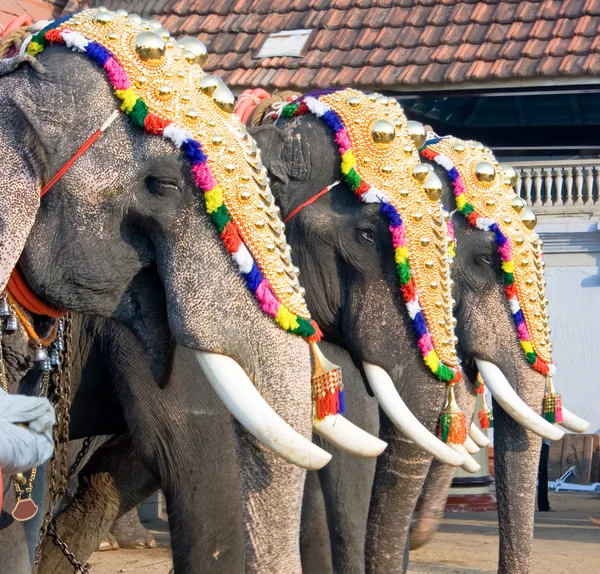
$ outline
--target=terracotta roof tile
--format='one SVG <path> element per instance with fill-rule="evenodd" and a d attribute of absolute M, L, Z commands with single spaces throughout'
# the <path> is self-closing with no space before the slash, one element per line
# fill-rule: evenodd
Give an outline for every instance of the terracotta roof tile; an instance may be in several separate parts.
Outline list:
<path fill-rule="evenodd" d="M 200 37 L 207 45 L 210 55 L 205 69 L 223 76 L 235 90 L 251 86 L 306 89 L 349 84 L 392 89 L 399 85 L 418 86 L 513 80 L 523 83 L 537 77 L 600 75 L 600 0 L 328 0 L 222 0 L 210 2 L 203 0 L 129 0 L 69 0 L 69 9 L 105 4 L 112 9 L 119 7 L 141 11 L 145 17 L 157 17 L 175 37 L 188 34 Z M 254 57 L 270 33 L 298 29 L 313 29 L 301 58 L 277 57 L 259 60 Z M 14 8 L 16 0 L 0 0 L 0 23 L 4 6 Z M 19 5 L 33 3 L 53 5 L 42 0 L 19 0 Z M 56 0 L 62 8 L 67 0 Z"/>

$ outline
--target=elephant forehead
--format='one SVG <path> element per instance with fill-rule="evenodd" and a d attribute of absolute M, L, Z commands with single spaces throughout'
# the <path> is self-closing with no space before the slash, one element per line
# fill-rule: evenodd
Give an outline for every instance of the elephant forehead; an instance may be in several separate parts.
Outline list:
<path fill-rule="evenodd" d="M 205 192 L 207 210 L 213 219 L 223 213 L 221 220 L 230 217 L 242 241 L 279 301 L 293 313 L 305 319 L 310 317 L 299 281 L 297 268 L 292 265 L 291 249 L 286 240 L 284 229 L 256 143 L 236 116 L 232 114 L 233 96 L 223 82 L 205 73 L 186 48 L 178 45 L 162 30 L 163 38 L 139 17 L 132 18 L 123 13 L 100 9 L 85 11 L 74 15 L 45 36 L 47 41 L 63 41 L 70 47 L 87 52 L 88 56 L 102 66 L 122 103 L 121 109 L 136 123 L 152 133 L 162 134 L 184 150 L 191 163 L 196 186 Z"/>
<path fill-rule="evenodd" d="M 449 247 L 450 238 L 439 194 L 432 193 L 429 187 L 432 175 L 430 166 L 421 163 L 418 151 L 408 129 L 408 121 L 402 109 L 394 99 L 376 94 L 367 95 L 357 90 L 347 89 L 319 98 L 340 116 L 350 142 L 356 170 L 360 177 L 397 210 L 402 219 L 411 276 L 418 294 L 418 300 L 430 331 L 434 349 L 441 360 L 448 365 L 457 366 L 454 336 Z M 336 141 L 344 137 L 336 134 Z"/>
<path fill-rule="evenodd" d="M 501 172 L 498 162 L 489 148 L 476 141 L 463 141 L 453 137 L 447 137 L 429 146 L 434 151 L 448 158 L 460 176 L 464 189 L 463 193 L 465 202 L 473 207 L 475 213 L 489 221 L 484 225 L 495 224 L 508 240 L 509 246 L 501 251 L 504 273 L 512 273 L 518 300 L 527 328 L 530 342 L 537 355 L 546 363 L 551 363 L 551 349 L 544 275 L 544 266 L 541 240 L 535 231 L 527 227 L 528 221 L 520 216 L 525 208 L 512 189 L 512 184 Z M 474 224 L 481 228 L 481 223 Z"/>

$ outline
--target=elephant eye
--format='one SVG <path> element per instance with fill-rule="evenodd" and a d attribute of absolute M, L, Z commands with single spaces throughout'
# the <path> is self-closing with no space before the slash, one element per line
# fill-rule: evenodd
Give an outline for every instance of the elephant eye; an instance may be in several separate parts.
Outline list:
<path fill-rule="evenodd" d="M 374 244 L 375 242 L 375 233 L 373 230 L 369 229 L 362 229 L 360 232 L 361 238 L 369 242 Z"/>
<path fill-rule="evenodd" d="M 149 176 L 145 177 L 145 183 L 147 188 L 152 194 L 162 196 L 169 194 L 181 192 L 181 188 L 179 182 L 176 178 Z"/>
<path fill-rule="evenodd" d="M 479 263 L 489 266 L 492 264 L 492 258 L 490 254 L 480 254 L 477 259 Z"/>

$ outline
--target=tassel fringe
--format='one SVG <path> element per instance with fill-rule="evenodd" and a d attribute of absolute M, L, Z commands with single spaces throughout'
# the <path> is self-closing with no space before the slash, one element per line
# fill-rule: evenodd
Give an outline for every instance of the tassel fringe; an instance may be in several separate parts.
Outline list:
<path fill-rule="evenodd" d="M 346 412 L 345 396 L 342 383 L 341 369 L 335 368 L 328 371 L 324 370 L 316 352 L 315 343 L 311 343 L 311 347 L 315 363 L 312 379 L 313 405 L 313 415 L 317 420 L 321 420 L 329 415 L 342 414 Z"/>
<path fill-rule="evenodd" d="M 450 384 L 447 388 L 447 395 L 446 404 L 440 418 L 440 435 L 443 442 L 451 444 L 463 444 L 467 438 L 467 428 L 465 415 L 456 402 L 454 392 L 454 385 Z"/>
<path fill-rule="evenodd" d="M 547 378 L 546 393 L 543 402 L 543 415 L 546 420 L 551 423 L 557 423 L 559 424 L 563 422 L 562 407 L 562 400 L 561 395 L 556 392 L 552 382 L 552 378 L 548 376 Z"/>

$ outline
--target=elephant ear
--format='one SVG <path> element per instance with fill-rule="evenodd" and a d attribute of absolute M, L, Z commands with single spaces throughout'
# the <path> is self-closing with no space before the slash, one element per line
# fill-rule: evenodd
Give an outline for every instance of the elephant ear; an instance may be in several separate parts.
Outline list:
<path fill-rule="evenodd" d="M 2 106 L 3 112 L 0 116 L 0 155 L 2 162 L 0 173 L 0 293 L 5 289 L 10 275 L 20 256 L 35 220 L 40 203 L 40 190 L 41 180 L 47 164 L 46 153 L 28 116 L 25 105 L 17 103 L 16 98 Z M 38 72 L 43 72 L 43 66 L 32 57 L 25 55 L 0 61 L 0 80 L 23 64 L 31 65 Z"/>
<path fill-rule="evenodd" d="M 282 130 L 272 125 L 265 125 L 249 129 L 249 133 L 254 137 L 261 152 L 261 157 L 272 181 L 272 191 L 278 200 L 284 214 L 289 212 L 291 200 L 286 192 L 286 188 L 291 181 L 306 181 L 310 176 L 310 153 L 308 147 L 299 137 L 295 137 L 287 131 Z"/>

